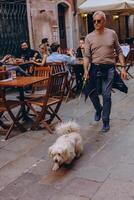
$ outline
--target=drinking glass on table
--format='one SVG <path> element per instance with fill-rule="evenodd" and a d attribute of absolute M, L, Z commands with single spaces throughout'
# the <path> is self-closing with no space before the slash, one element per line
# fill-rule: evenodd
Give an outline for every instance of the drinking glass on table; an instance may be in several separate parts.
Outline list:
<path fill-rule="evenodd" d="M 13 70 L 12 69 L 11 74 L 12 79 L 16 79 L 16 72 L 17 71 Z"/>

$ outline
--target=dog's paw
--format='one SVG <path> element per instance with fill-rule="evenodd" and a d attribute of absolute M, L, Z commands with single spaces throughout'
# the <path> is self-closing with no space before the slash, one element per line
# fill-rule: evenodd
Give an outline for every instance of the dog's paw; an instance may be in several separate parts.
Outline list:
<path fill-rule="evenodd" d="M 52 169 L 53 171 L 57 171 L 59 169 L 59 165 L 56 163 L 55 163 Z"/>

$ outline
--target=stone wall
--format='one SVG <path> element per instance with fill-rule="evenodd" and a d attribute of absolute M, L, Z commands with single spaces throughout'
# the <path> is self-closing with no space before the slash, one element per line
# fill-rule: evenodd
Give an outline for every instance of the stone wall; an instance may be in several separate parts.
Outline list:
<path fill-rule="evenodd" d="M 33 0 L 27 0 L 27 4 L 29 29 L 30 40 L 31 46 L 32 46 L 37 49 L 40 43 L 42 38 L 46 37 L 48 38 L 50 43 L 57 41 L 59 42 L 59 36 L 58 17 L 58 5 L 59 3 L 66 4 L 68 8 L 66 14 L 66 27 L 67 43 L 67 47 L 74 47 L 76 43 L 77 42 L 73 40 L 75 39 L 76 41 L 77 36 L 76 19 L 74 15 L 74 5 L 72 0 L 51 0 L 53 1 L 47 0 L 39 0 L 41 1 Z"/>

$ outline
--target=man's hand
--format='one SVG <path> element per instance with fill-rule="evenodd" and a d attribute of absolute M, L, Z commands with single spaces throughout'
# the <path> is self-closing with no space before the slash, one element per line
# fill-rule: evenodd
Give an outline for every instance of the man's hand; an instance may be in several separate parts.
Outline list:
<path fill-rule="evenodd" d="M 10 56 L 12 55 L 8 54 L 4 56 L 2 60 L 2 62 L 4 62 L 8 60 L 8 59 L 12 57 Z"/>
<path fill-rule="evenodd" d="M 127 75 L 126 70 L 123 68 L 121 71 L 121 79 L 124 80 L 126 79 Z"/>
<path fill-rule="evenodd" d="M 89 75 L 88 70 L 85 70 L 84 72 L 84 76 L 83 76 L 85 80 L 89 79 Z"/>
<path fill-rule="evenodd" d="M 88 57 L 84 57 L 83 61 L 84 69 L 84 76 L 83 76 L 85 80 L 89 79 L 89 69 L 90 65 L 89 62 L 89 58 Z"/>
<path fill-rule="evenodd" d="M 73 49 L 68 49 L 67 52 L 67 54 L 73 57 L 74 56 L 74 52 Z"/>

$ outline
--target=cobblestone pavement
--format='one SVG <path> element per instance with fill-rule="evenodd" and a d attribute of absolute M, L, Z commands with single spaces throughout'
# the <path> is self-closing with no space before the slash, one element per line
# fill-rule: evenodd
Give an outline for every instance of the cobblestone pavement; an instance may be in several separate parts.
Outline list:
<path fill-rule="evenodd" d="M 111 128 L 109 132 L 104 134 L 100 134 L 101 122 L 97 123 L 94 122 L 94 110 L 89 100 L 85 103 L 83 97 L 79 104 L 78 98 L 70 101 L 67 103 L 63 103 L 60 115 L 64 120 L 75 119 L 81 126 L 81 131 L 84 142 L 84 153 L 79 159 L 74 161 L 70 166 L 64 166 L 56 172 L 51 172 L 52 162 L 47 156 L 48 147 L 54 142 L 57 137 L 55 134 L 51 135 L 46 130 L 34 131 L 28 131 L 22 134 L 22 133 L 17 132 L 15 136 L 6 141 L 3 140 L 4 136 L 0 136 L 0 200 L 134 200 L 134 105 L 134 79 L 130 79 L 125 82 L 129 86 L 129 91 L 127 95 L 117 91 L 112 94 L 113 104 L 112 103 L 111 124 Z"/>

